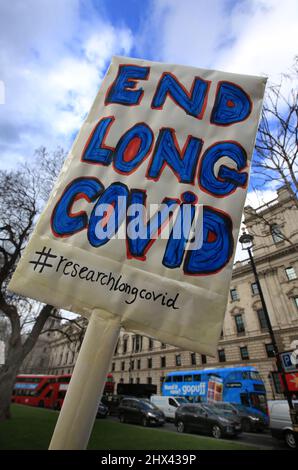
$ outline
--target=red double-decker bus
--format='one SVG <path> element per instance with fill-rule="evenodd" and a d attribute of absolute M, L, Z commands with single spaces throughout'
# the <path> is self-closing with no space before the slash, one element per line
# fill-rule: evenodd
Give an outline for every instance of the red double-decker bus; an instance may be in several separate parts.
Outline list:
<path fill-rule="evenodd" d="M 71 378 L 71 374 L 59 375 L 45 375 L 23 374 L 17 376 L 12 395 L 12 402 L 22 404 L 33 406 L 56 409 L 60 409 L 63 403 L 64 398 Z M 113 394 L 115 383 L 112 374 L 108 374 L 103 394 Z"/>
<path fill-rule="evenodd" d="M 23 375 L 18 375 L 13 389 L 12 400 L 15 403 L 41 407 L 52 408 L 57 394 L 57 376 L 53 375 L 43 375 L 25 374 Z"/>

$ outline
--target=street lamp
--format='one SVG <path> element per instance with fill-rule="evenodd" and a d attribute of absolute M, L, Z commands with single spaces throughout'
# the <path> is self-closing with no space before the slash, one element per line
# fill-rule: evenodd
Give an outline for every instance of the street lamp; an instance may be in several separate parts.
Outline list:
<path fill-rule="evenodd" d="M 271 322 L 263 294 L 255 264 L 254 259 L 252 253 L 252 251 L 254 236 L 244 231 L 239 240 L 242 246 L 242 249 L 247 251 L 249 256 L 250 261 L 261 302 L 263 311 L 270 336 L 273 348 L 276 361 L 277 369 L 281 377 L 283 384 L 284 390 L 284 394 L 288 402 L 293 428 L 294 435 L 297 446 L 298 444 L 298 413 L 293 404 L 291 396 L 289 392 L 283 367 L 280 357 L 278 348 Z"/>

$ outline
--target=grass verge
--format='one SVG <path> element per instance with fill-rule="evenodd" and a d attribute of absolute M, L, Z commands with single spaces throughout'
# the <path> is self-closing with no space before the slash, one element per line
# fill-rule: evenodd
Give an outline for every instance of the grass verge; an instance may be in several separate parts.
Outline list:
<path fill-rule="evenodd" d="M 190 450 L 255 450 L 259 448 L 241 444 L 234 440 L 229 441 L 225 440 L 217 440 L 208 437 L 196 435 L 182 435 L 175 432 L 166 431 L 156 428 L 142 428 L 138 426 L 127 424 L 121 424 L 116 421 L 106 420 L 96 420 L 89 444 L 88 449 L 97 450 Z M 13 416 L 11 420 L 0 423 L 0 450 L 21 450 L 25 449 L 36 450 L 47 449 L 53 432 L 58 415 L 58 413 L 53 411 L 25 406 L 19 405 L 12 405 L 12 412 Z"/>

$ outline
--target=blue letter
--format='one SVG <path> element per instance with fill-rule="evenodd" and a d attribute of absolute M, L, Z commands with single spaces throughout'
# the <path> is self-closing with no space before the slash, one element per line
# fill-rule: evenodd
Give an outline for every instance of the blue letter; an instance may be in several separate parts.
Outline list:
<path fill-rule="evenodd" d="M 138 123 L 126 132 L 120 139 L 116 147 L 114 157 L 114 164 L 115 170 L 121 173 L 128 174 L 134 171 L 144 160 L 150 151 L 153 140 L 153 133 L 149 126 L 144 123 Z"/>
<path fill-rule="evenodd" d="M 237 85 L 232 83 L 223 81 L 224 82 L 219 82 L 215 101 L 210 120 L 212 124 L 223 126 L 227 126 L 245 120 L 250 115 L 252 108 L 252 103 L 249 97 L 245 91 Z"/>
<path fill-rule="evenodd" d="M 101 193 L 105 189 L 98 179 L 90 177 L 82 177 L 74 180 L 68 185 L 54 208 L 51 219 L 51 227 L 53 232 L 56 237 L 63 237 L 72 235 L 86 228 L 88 224 L 88 217 L 85 211 L 81 211 L 76 214 L 71 214 L 72 206 L 76 200 L 83 198 L 90 202 L 94 201 Z"/>
<path fill-rule="evenodd" d="M 109 89 L 105 101 L 105 105 L 112 103 L 116 103 L 129 106 L 139 104 L 144 92 L 142 88 L 135 90 L 137 83 L 136 81 L 140 79 L 143 80 L 147 80 L 149 75 L 150 67 L 145 67 L 133 65 L 119 65 L 118 75 L 113 83 Z"/>
<path fill-rule="evenodd" d="M 105 146 L 103 142 L 112 123 L 113 123 L 114 119 L 113 117 L 107 117 L 100 120 L 94 129 L 92 133 L 89 141 L 86 147 L 83 152 L 82 159 L 83 162 L 105 165 L 106 166 L 111 163 L 112 155 L 114 149 L 110 147 Z"/>
<path fill-rule="evenodd" d="M 191 192 L 188 191 L 182 194 L 183 202 L 179 207 L 179 211 L 169 238 L 167 244 L 164 256 L 162 262 L 163 265 L 171 269 L 179 267 L 182 263 L 185 249 L 189 236 L 195 214 L 195 204 L 197 200 L 196 196 Z"/>
<path fill-rule="evenodd" d="M 247 172 L 240 173 L 239 170 L 246 168 L 247 158 L 245 150 L 236 142 L 222 141 L 224 142 L 218 142 L 207 149 L 202 157 L 199 175 L 199 184 L 202 190 L 216 197 L 223 197 L 229 195 L 238 187 L 246 187 L 248 176 Z M 214 168 L 219 159 L 224 157 L 227 157 L 234 161 L 237 166 L 237 170 L 223 165 L 220 166 L 218 172 L 218 176 L 215 175 Z"/>
<path fill-rule="evenodd" d="M 117 232 L 120 226 L 125 219 L 126 215 L 126 202 L 129 192 L 127 186 L 119 182 L 110 185 L 99 198 L 91 213 L 89 221 L 88 234 L 88 239 L 91 245 L 95 247 L 99 247 L 107 243 Z M 113 210 L 113 214 L 106 214 L 105 210 L 101 211 L 101 205 L 104 209 L 108 206 Z M 113 217 L 113 223 L 109 225 L 108 221 L 104 220 L 107 217 Z"/>
<path fill-rule="evenodd" d="M 199 119 L 202 119 L 207 101 L 207 95 L 210 83 L 195 76 L 190 93 L 185 88 L 177 79 L 174 75 L 168 72 L 165 72 L 160 80 L 153 98 L 151 107 L 157 109 L 162 108 L 168 94 L 172 98 L 177 105 L 184 109 L 186 113 Z"/>
<path fill-rule="evenodd" d="M 188 275 L 208 275 L 216 273 L 224 267 L 229 261 L 232 255 L 234 243 L 232 229 L 232 222 L 229 216 L 210 207 L 205 206 L 203 210 L 203 244 L 200 249 L 188 251 L 185 258 L 184 267 L 184 273 Z"/>
<path fill-rule="evenodd" d="M 132 189 L 130 195 L 130 199 L 127 217 L 127 239 L 128 257 L 132 257 L 137 258 L 143 261 L 146 259 L 146 253 L 162 229 L 163 224 L 168 223 L 173 214 L 171 207 L 178 204 L 176 199 L 166 198 L 162 201 L 162 208 L 155 213 L 153 217 L 146 223 L 146 194 L 144 191 L 136 189 Z"/>
<path fill-rule="evenodd" d="M 147 175 L 150 178 L 155 180 L 159 179 L 161 173 L 166 163 L 173 171 L 180 183 L 192 183 L 194 179 L 195 171 L 200 152 L 202 147 L 203 141 L 190 135 L 187 140 L 182 151 L 180 151 L 174 130 L 169 128 L 164 128 L 160 130 Z"/>

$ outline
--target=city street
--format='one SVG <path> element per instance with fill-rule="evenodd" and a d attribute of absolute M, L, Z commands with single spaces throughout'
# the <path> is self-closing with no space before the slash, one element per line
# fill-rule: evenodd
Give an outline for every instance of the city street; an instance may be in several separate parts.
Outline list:
<path fill-rule="evenodd" d="M 269 431 L 266 431 L 262 433 L 241 433 L 239 437 L 234 440 L 239 443 L 255 445 L 265 450 L 272 450 L 277 449 L 282 450 L 286 450 L 286 447 L 283 442 L 272 438 L 272 437 Z M 178 433 L 174 424 L 170 422 L 166 422 L 164 426 L 157 429 Z M 118 421 L 118 418 L 113 416 L 106 419 L 111 420 Z M 197 434 L 193 433 L 190 435 L 194 436 Z M 230 442 L 234 439 L 229 439 L 228 442 Z M 203 436 L 198 434 L 201 438 Z"/>

